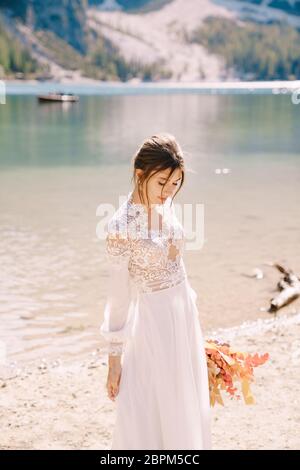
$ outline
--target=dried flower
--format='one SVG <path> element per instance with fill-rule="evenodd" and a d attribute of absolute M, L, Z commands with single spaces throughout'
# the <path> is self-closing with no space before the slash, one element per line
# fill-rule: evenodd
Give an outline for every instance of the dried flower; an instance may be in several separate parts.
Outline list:
<path fill-rule="evenodd" d="M 259 356 L 256 352 L 254 355 L 236 350 L 227 343 L 222 343 L 216 340 L 209 340 L 205 342 L 205 348 L 207 361 L 209 381 L 210 401 L 211 406 L 214 406 L 216 402 L 223 406 L 225 406 L 220 392 L 224 389 L 231 399 L 241 400 L 241 396 L 238 392 L 238 388 L 234 386 L 234 382 L 239 382 L 244 401 L 247 405 L 255 403 L 250 387 L 250 383 L 254 381 L 253 368 L 263 364 L 270 358 L 268 353 Z"/>

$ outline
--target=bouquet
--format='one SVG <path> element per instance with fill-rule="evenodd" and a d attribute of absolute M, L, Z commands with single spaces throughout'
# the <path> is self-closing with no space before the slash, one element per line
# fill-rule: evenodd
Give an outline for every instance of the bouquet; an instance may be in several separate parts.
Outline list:
<path fill-rule="evenodd" d="M 205 342 L 205 348 L 207 361 L 209 381 L 210 405 L 214 406 L 216 402 L 223 406 L 225 406 L 220 392 L 224 389 L 231 399 L 241 400 L 238 388 L 234 386 L 234 382 L 240 382 L 241 390 L 244 400 L 247 405 L 255 403 L 250 387 L 250 383 L 254 381 L 253 368 L 263 364 L 270 358 L 268 353 L 261 355 L 256 354 L 251 354 L 235 350 L 227 343 L 222 343 L 216 340 L 209 340 Z"/>

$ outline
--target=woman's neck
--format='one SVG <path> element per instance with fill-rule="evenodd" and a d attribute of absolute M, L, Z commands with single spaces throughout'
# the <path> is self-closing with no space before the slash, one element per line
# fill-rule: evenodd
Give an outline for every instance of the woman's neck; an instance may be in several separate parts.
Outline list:
<path fill-rule="evenodd" d="M 145 204 L 143 203 L 142 202 L 139 195 L 137 186 L 135 188 L 132 193 L 132 197 L 131 198 L 133 203 L 136 204 L 140 204 L 144 206 L 145 210 L 149 210 L 151 208 L 151 204 L 150 203 L 150 208 Z"/>

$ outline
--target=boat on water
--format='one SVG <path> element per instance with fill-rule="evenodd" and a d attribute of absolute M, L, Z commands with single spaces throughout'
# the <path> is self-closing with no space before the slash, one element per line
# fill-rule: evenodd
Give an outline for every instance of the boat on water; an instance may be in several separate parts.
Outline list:
<path fill-rule="evenodd" d="M 44 95 L 38 95 L 38 98 L 39 102 L 75 102 L 79 100 L 79 96 L 72 93 L 58 92 L 49 92 L 48 94 Z"/>

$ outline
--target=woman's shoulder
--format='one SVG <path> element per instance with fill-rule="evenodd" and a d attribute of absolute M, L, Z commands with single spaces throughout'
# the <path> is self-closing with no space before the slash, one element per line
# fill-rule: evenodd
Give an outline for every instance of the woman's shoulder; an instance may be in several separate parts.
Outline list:
<path fill-rule="evenodd" d="M 127 207 L 127 201 L 125 201 L 113 214 L 111 218 L 108 220 L 106 234 L 106 250 L 107 256 L 109 261 L 117 266 L 122 266 L 121 262 L 123 259 L 126 263 L 131 252 L 130 229 Z"/>
<path fill-rule="evenodd" d="M 110 237 L 116 236 L 118 238 L 129 238 L 132 228 L 133 224 L 137 217 L 137 214 L 130 203 L 129 196 L 127 196 L 126 200 L 122 203 L 109 220 L 107 226 L 107 232 Z"/>

